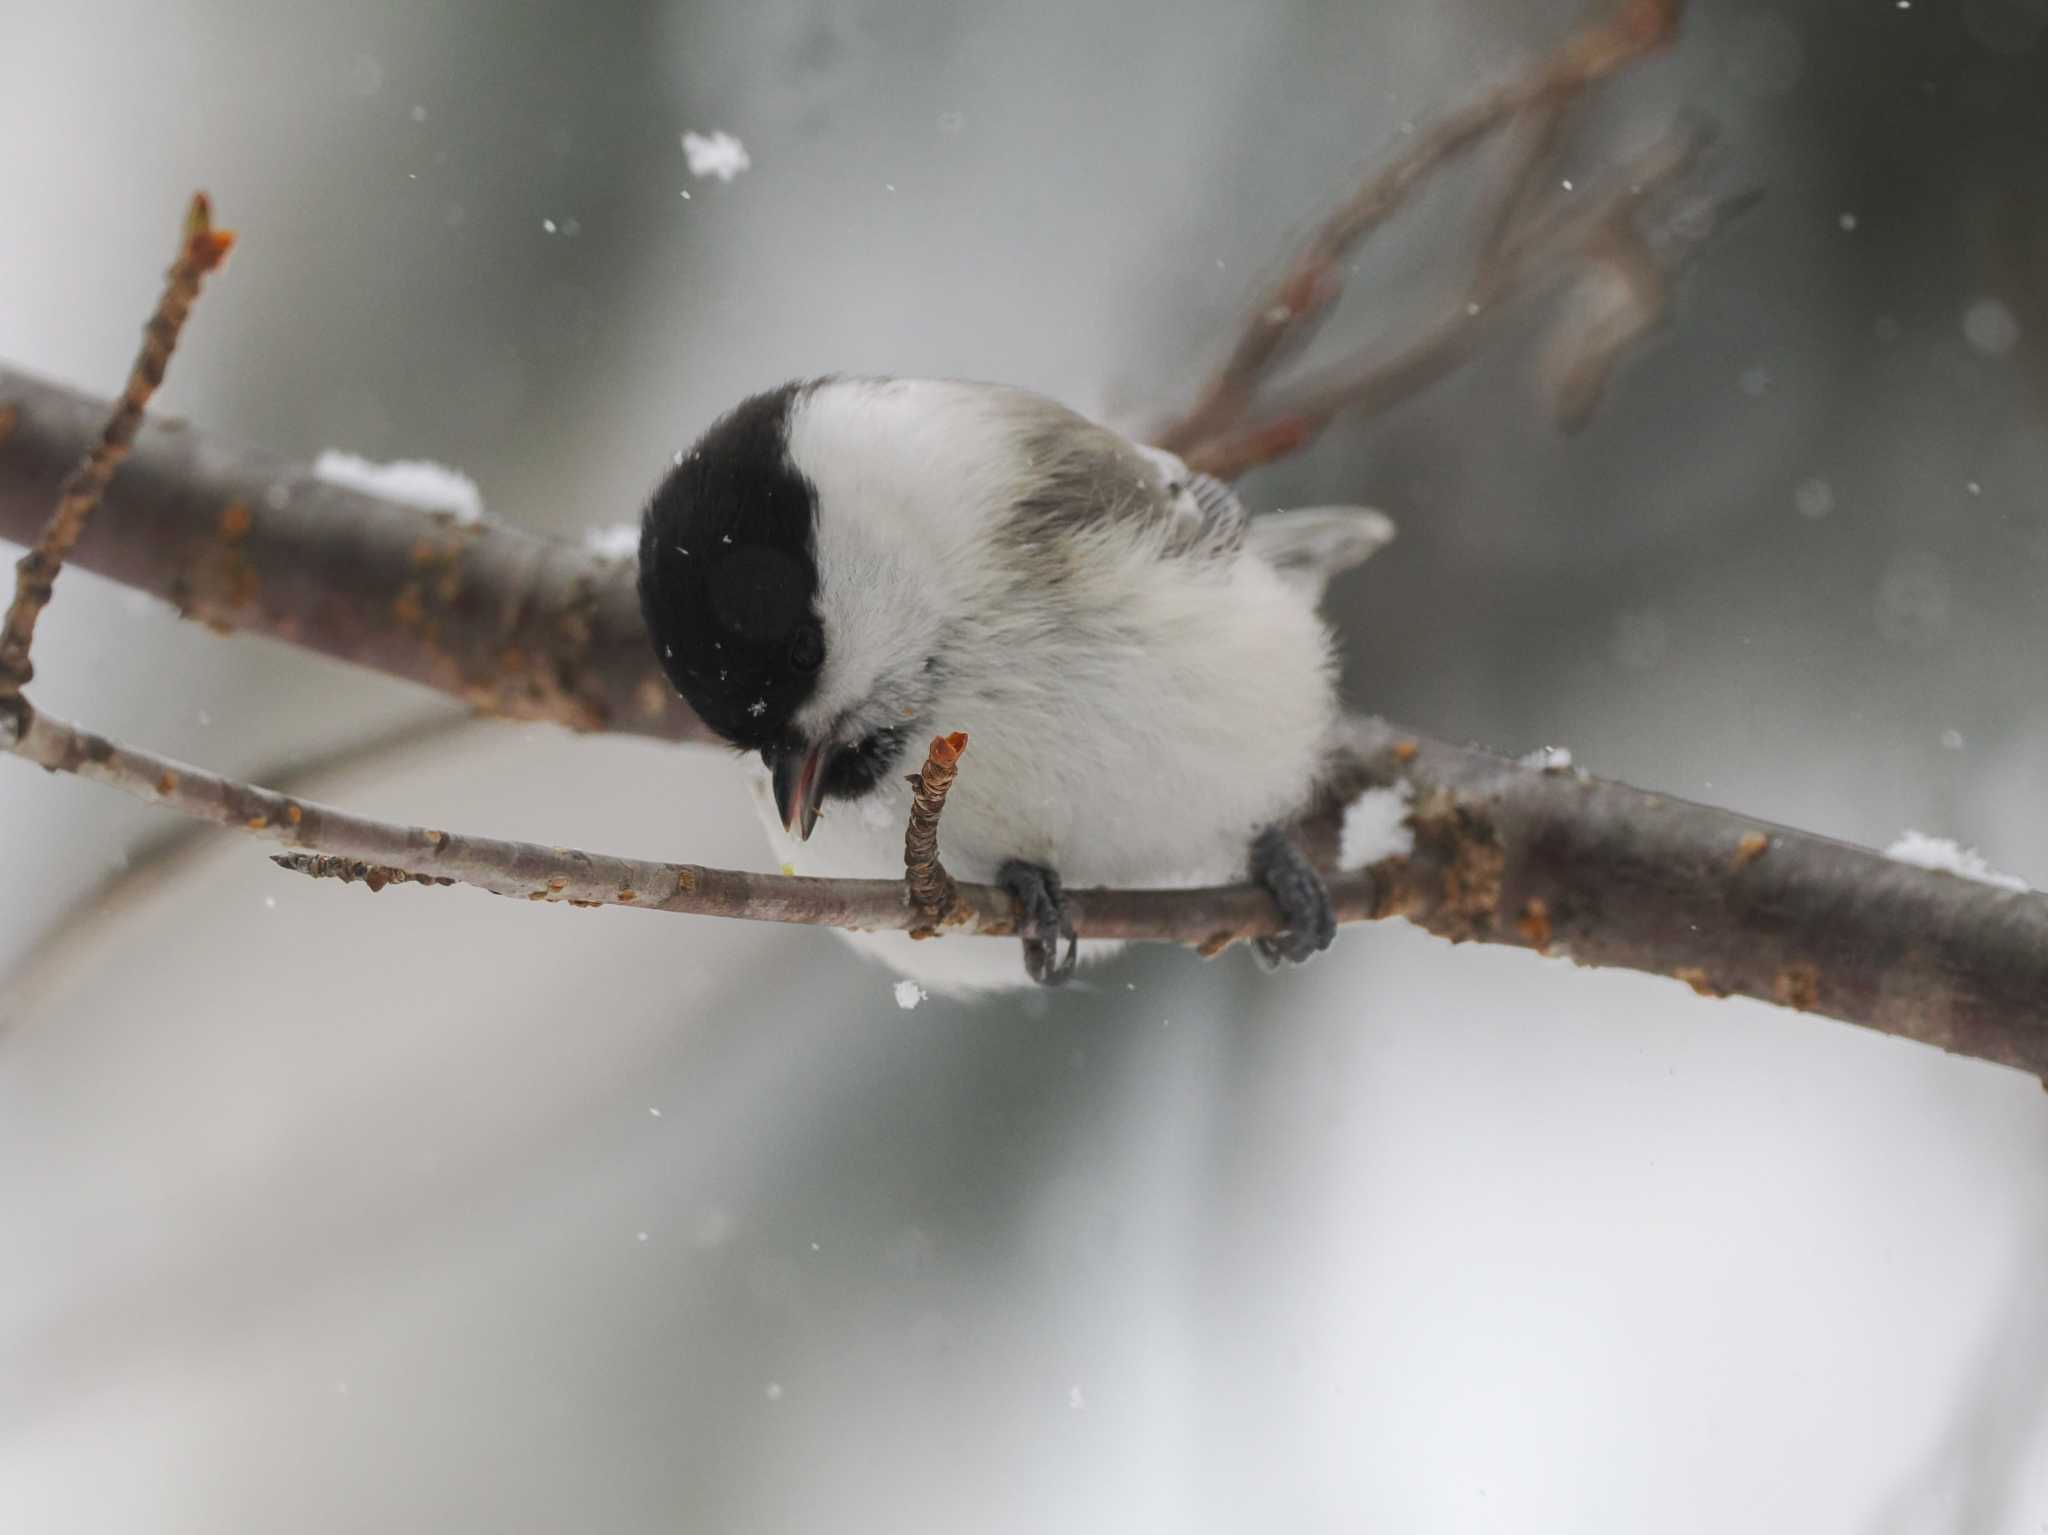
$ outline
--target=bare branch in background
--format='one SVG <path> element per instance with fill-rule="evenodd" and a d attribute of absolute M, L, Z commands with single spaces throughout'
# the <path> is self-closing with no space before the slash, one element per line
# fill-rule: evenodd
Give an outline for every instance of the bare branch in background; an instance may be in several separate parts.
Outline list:
<path fill-rule="evenodd" d="M 1675 38 L 1684 0 L 1626 0 L 1503 83 L 1437 120 L 1373 170 L 1348 201 L 1325 219 L 1296 252 L 1283 275 L 1252 307 L 1225 361 L 1187 412 L 1157 427 L 1153 439 L 1197 468 L 1227 479 L 1299 450 L 1340 411 L 1378 412 L 1387 409 L 1453 369 L 1468 352 L 1475 321 L 1552 269 L 1556 260 L 1584 257 L 1587 245 L 1532 233 L 1548 164 L 1567 110 L 1586 90 Z M 1325 322 L 1343 291 L 1346 258 L 1363 238 L 1397 212 L 1430 175 L 1501 132 L 1519 132 L 1515 155 L 1491 203 L 1472 290 L 1394 353 L 1352 359 L 1270 405 L 1264 399 L 1278 372 L 1300 354 Z M 1685 167 L 1654 173 L 1659 181 Z"/>
<path fill-rule="evenodd" d="M 1693 166 L 1705 140 L 1696 130 L 1682 130 L 1666 138 L 1630 166 L 1558 208 L 1504 227 L 1467 291 L 1452 298 L 1432 321 L 1392 352 L 1371 349 L 1282 387 L 1249 425 L 1211 437 L 1188 453 L 1189 464 L 1223 478 L 1234 478 L 1315 438 L 1340 412 L 1382 413 L 1460 367 L 1515 300 L 1590 270 L 1599 272 L 1623 230 L 1634 236 L 1633 211 Z M 1660 274 L 1654 289 L 1639 290 L 1630 328 L 1619 332 L 1568 316 L 1558 330 L 1566 345 L 1611 368 L 1622 349 L 1660 319 L 1666 286 Z"/>

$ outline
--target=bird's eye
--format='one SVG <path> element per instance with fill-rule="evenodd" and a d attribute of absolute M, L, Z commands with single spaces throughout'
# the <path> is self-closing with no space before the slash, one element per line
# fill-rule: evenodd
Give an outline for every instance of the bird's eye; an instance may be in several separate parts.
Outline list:
<path fill-rule="evenodd" d="M 790 642 L 789 657 L 791 665 L 801 672 L 815 672 L 821 665 L 824 658 L 824 647 L 821 633 L 817 624 L 807 622 L 798 627 Z"/>

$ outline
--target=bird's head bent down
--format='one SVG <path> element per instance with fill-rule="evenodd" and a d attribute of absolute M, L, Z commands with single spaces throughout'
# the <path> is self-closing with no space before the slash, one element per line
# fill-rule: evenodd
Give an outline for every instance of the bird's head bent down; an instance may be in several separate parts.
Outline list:
<path fill-rule="evenodd" d="M 744 752 L 758 752 L 771 774 L 779 817 L 793 838 L 808 839 L 826 801 L 863 796 L 902 762 L 938 663 L 925 601 L 891 603 L 880 561 L 845 558 L 845 538 L 824 537 L 833 573 L 821 576 L 819 491 L 789 455 L 788 429 L 791 404 L 809 386 L 794 383 L 747 399 L 706 433 L 661 483 L 642 520 L 639 585 L 643 612 L 664 667 L 676 689 L 714 732 Z"/>

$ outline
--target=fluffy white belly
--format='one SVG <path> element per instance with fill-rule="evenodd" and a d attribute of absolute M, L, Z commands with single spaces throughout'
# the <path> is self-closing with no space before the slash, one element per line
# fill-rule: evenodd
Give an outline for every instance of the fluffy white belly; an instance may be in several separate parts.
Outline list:
<path fill-rule="evenodd" d="M 967 731 L 970 742 L 940 825 L 940 856 L 956 878 L 985 884 L 1011 858 L 1049 866 L 1070 886 L 1173 887 L 1225 882 L 1243 877 L 1250 842 L 1260 829 L 1298 814 L 1310 794 L 1336 707 L 1326 634 L 1306 601 L 1277 601 L 1262 567 L 1244 573 L 1261 601 L 1237 603 L 1214 591 L 1195 625 L 1164 646 L 1108 652 L 1083 647 L 956 680 L 930 711 L 933 728 Z M 748 769 L 776 862 L 792 872 L 821 877 L 900 878 L 911 789 L 904 778 L 923 761 L 919 741 L 899 769 L 858 802 L 829 801 L 807 842 L 789 837 L 776 815 L 767 770 L 755 760 Z M 859 948 L 932 989 L 962 991 L 1027 984 L 1017 940 L 953 936 L 919 941 L 891 933 L 846 935 Z M 1101 957 L 1118 944 L 1083 944 L 1083 957 Z"/>

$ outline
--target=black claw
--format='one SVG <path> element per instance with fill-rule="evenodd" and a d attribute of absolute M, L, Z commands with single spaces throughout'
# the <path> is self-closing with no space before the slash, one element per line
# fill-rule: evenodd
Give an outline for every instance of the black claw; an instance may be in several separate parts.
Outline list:
<path fill-rule="evenodd" d="M 1252 844 L 1249 870 L 1254 881 L 1264 887 L 1272 897 L 1287 927 L 1276 937 L 1254 939 L 1254 953 L 1263 969 L 1274 970 L 1284 961 L 1299 964 L 1331 946 L 1336 930 L 1335 912 L 1324 883 L 1306 857 L 1278 826 L 1261 831 Z"/>
<path fill-rule="evenodd" d="M 1077 944 L 1060 879 L 1053 869 L 1013 859 L 997 871 L 997 882 L 1014 900 L 1017 925 L 1022 939 L 1026 972 L 1032 980 L 1046 986 L 1060 986 L 1073 974 L 1077 958 Z M 1066 951 L 1060 953 L 1063 938 Z"/>

